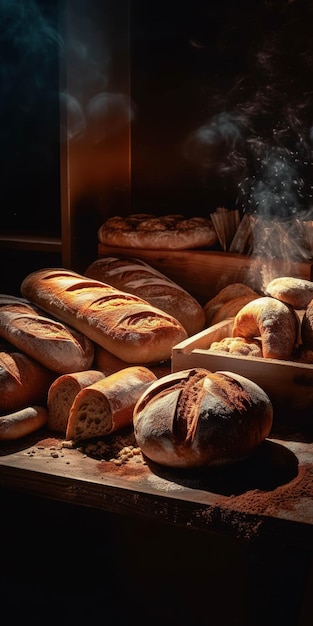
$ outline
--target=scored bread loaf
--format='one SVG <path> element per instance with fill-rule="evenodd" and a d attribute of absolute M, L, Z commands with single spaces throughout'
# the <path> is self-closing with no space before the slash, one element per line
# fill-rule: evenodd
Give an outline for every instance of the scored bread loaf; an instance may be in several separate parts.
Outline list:
<path fill-rule="evenodd" d="M 0 416 L 0 440 L 15 440 L 26 436 L 38 430 L 46 425 L 48 416 L 46 407 L 34 405 L 28 406 L 7 415 Z"/>
<path fill-rule="evenodd" d="M 141 394 L 157 379 L 152 371 L 143 366 L 131 366 L 114 373 L 83 389 L 77 394 L 71 408 L 66 433 L 66 439 L 76 441 L 97 437 L 102 437 L 132 424 L 134 407 Z"/>
<path fill-rule="evenodd" d="M 0 335 L 20 350 L 49 369 L 60 374 L 89 368 L 93 362 L 94 354 L 94 345 L 85 335 L 59 321 L 47 317 L 28 301 L 10 295 L 0 294 Z"/>
<path fill-rule="evenodd" d="M 18 410 L 32 404 L 46 404 L 48 390 L 55 377 L 55 373 L 49 370 L 33 359 L 22 353 L 11 351 L 13 352 L 0 352 L 0 413 L 6 413 Z"/>
<path fill-rule="evenodd" d="M 264 440 L 270 433 L 273 420 L 273 408 L 269 397 L 257 384 L 242 376 L 231 372 L 211 372 L 202 368 L 193 368 L 174 373 L 159 379 L 148 388 L 137 402 L 133 413 L 134 431 L 137 444 L 147 458 L 162 465 L 183 468 L 217 466 L 235 462 L 248 457 Z"/>
<path fill-rule="evenodd" d="M 187 338 L 187 332 L 179 321 L 133 294 L 128 294 L 102 282 L 81 275 L 73 271 L 60 268 L 38 270 L 30 274 L 22 281 L 21 288 L 22 295 L 49 313 L 83 333 L 92 340 L 123 360 L 132 363 L 151 363 L 169 359 L 174 345 Z"/>
<path fill-rule="evenodd" d="M 48 415 L 48 428 L 53 431 L 61 433 L 65 435 L 70 411 L 71 407 L 76 396 L 83 388 L 89 386 L 105 377 L 103 372 L 96 370 L 88 370 L 74 373 L 65 374 L 56 378 L 49 388 L 47 401 Z"/>
<path fill-rule="evenodd" d="M 123 291 L 134 294 L 145 300 L 155 307 L 159 308 L 179 320 L 186 330 L 189 336 L 193 335 L 203 330 L 205 322 L 205 315 L 202 307 L 194 297 L 177 284 L 155 269 L 140 259 L 120 256 L 116 257 L 109 256 L 98 259 L 91 263 L 84 273 L 88 277 L 101 281 Z"/>

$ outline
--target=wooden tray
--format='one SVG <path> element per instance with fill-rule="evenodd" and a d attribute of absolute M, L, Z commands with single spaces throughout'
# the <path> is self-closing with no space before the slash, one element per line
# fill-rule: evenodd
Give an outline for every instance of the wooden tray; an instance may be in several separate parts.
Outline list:
<path fill-rule="evenodd" d="M 212 326 L 175 346 L 172 352 L 172 371 L 175 372 L 193 367 L 203 367 L 212 371 L 233 371 L 253 381 L 263 388 L 270 398 L 274 407 L 274 417 L 290 422 L 294 419 L 297 423 L 293 424 L 300 427 L 313 425 L 313 365 L 280 360 L 251 357 L 235 356 L 227 354 L 210 353 L 208 349 L 213 341 L 217 341 L 231 335 L 234 320 L 230 319 Z"/>

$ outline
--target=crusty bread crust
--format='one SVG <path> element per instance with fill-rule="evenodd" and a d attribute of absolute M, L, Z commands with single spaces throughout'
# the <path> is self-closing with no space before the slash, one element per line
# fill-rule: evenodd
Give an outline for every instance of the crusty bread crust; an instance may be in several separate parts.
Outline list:
<path fill-rule="evenodd" d="M 313 282 L 306 279 L 297 278 L 287 276 L 289 277 L 278 277 L 272 280 L 267 286 L 265 290 L 266 295 L 268 295 L 288 304 L 299 310 L 305 309 L 313 298 Z"/>
<path fill-rule="evenodd" d="M 160 379 L 151 385 L 138 401 L 134 409 L 134 431 L 137 443 L 147 458 L 162 465 L 179 468 L 218 466 L 234 462 L 247 457 L 260 445 L 269 434 L 272 426 L 273 410 L 270 399 L 260 387 L 250 380 L 231 372 L 213 372 L 200 368 L 194 368 L 171 374 Z"/>
<path fill-rule="evenodd" d="M 234 323 L 232 333 L 234 337 L 238 336 L 246 338 L 260 337 L 262 342 L 262 350 L 264 358 L 269 358 L 285 360 L 290 360 L 296 346 L 299 335 L 299 319 L 293 309 L 279 300 L 267 296 L 256 299 L 250 302 L 240 309 L 234 319 Z"/>
<path fill-rule="evenodd" d="M 1 294 L 0 299 L 0 335 L 17 348 L 49 369 L 60 374 L 89 368 L 93 362 L 94 354 L 94 347 L 92 342 L 83 334 L 65 324 L 44 315 L 28 301 L 12 296 Z"/>
<path fill-rule="evenodd" d="M 62 268 L 37 270 L 23 280 L 21 287 L 22 295 L 55 317 L 70 325 L 124 361 L 132 363 L 151 363 L 169 359 L 174 345 L 187 338 L 187 332 L 178 320 L 149 304 L 137 296 L 120 291 L 111 286 Z"/>
<path fill-rule="evenodd" d="M 148 214 L 135 214 L 124 217 L 114 216 L 109 218 L 98 228 L 98 240 L 105 245 L 123 248 L 166 250 L 192 249 L 212 246 L 217 243 L 218 239 L 211 219 L 202 217 L 186 218 L 181 215 L 170 215 L 158 217 Z"/>
<path fill-rule="evenodd" d="M 259 294 L 247 285 L 243 283 L 231 283 L 223 288 L 212 298 L 207 302 L 205 304 L 203 308 L 204 310 L 206 321 L 206 327 L 216 323 L 217 318 L 219 322 L 222 319 L 226 319 L 225 314 L 219 313 L 222 307 L 235 300 L 246 297 L 252 299 L 258 297 Z"/>
<path fill-rule="evenodd" d="M 38 430 L 46 425 L 48 416 L 47 410 L 44 406 L 27 406 L 20 410 L 6 415 L 0 416 L 0 440 L 15 440 L 26 436 Z"/>
<path fill-rule="evenodd" d="M 190 337 L 203 329 L 205 324 L 205 317 L 203 309 L 196 299 L 181 287 L 161 273 L 140 259 L 128 257 L 114 257 L 108 256 L 96 260 L 85 270 L 85 276 L 101 281 L 123 291 L 134 294 L 145 300 L 152 306 L 158 308 L 179 320 L 186 330 Z"/>
<path fill-rule="evenodd" d="M 26 355 L 22 353 L 14 352 L 0 352 L 0 413 L 7 413 L 18 410 L 32 404 L 46 404 L 48 390 L 54 379 L 56 374 L 44 367 L 39 363 Z"/>

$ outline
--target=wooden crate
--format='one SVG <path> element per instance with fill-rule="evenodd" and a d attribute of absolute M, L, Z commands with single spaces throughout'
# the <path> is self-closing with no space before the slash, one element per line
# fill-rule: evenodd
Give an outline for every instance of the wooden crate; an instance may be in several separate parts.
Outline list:
<path fill-rule="evenodd" d="M 235 356 L 227 354 L 210 353 L 208 349 L 213 341 L 218 341 L 227 336 L 231 336 L 233 320 L 225 320 L 199 333 L 175 346 L 172 352 L 172 371 L 174 372 L 195 367 L 203 367 L 211 371 L 231 371 L 239 374 L 253 381 L 263 388 L 270 398 L 274 407 L 274 419 L 280 422 L 293 425 L 296 429 L 313 424 L 313 365 L 280 360 L 251 357 Z"/>

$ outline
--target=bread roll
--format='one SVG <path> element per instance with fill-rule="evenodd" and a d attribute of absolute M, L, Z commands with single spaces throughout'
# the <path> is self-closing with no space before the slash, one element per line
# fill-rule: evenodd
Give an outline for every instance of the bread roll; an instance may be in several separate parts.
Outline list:
<path fill-rule="evenodd" d="M 32 273 L 23 280 L 21 287 L 22 295 L 65 323 L 69 324 L 119 358 L 129 363 L 144 363 L 157 362 L 171 358 L 172 347 L 187 338 L 187 332 L 178 320 L 156 308 L 134 295 L 125 293 L 99 281 L 88 278 L 67 269 L 43 269 Z"/>
<path fill-rule="evenodd" d="M 76 396 L 71 408 L 66 433 L 66 439 L 76 441 L 97 437 L 105 436 L 124 427 L 132 424 L 134 406 L 141 395 L 157 378 L 152 371 L 142 366 L 131 366 L 108 376 L 90 386 L 83 389 Z"/>
<path fill-rule="evenodd" d="M 299 320 L 293 309 L 277 299 L 267 296 L 256 299 L 245 305 L 235 316 L 232 333 L 234 337 L 238 336 L 246 338 L 260 337 L 262 342 L 262 350 L 264 358 L 271 358 L 285 360 L 290 360 L 297 343 L 299 334 Z"/>
<path fill-rule="evenodd" d="M 268 284 L 265 290 L 266 294 L 294 307 L 297 310 L 305 309 L 313 298 L 313 282 L 308 280 L 294 277 L 277 277 Z"/>
<path fill-rule="evenodd" d="M 15 440 L 26 436 L 38 430 L 46 425 L 48 417 L 47 409 L 44 407 L 35 405 L 26 407 L 20 410 L 6 415 L 0 416 L 0 440 Z"/>
<path fill-rule="evenodd" d="M 87 369 L 91 366 L 94 356 L 94 345 L 85 335 L 66 325 L 41 314 L 38 309 L 29 302 L 17 297 L 0 294 L 0 335 L 21 351 L 51 370 L 60 374 Z"/>
<path fill-rule="evenodd" d="M 7 413 L 18 410 L 32 404 L 46 404 L 48 390 L 56 375 L 51 371 L 46 368 L 23 353 L 13 352 L 0 352 L 0 413 Z"/>
<path fill-rule="evenodd" d="M 135 405 L 133 418 L 135 438 L 144 455 L 151 460 L 165 466 L 181 468 L 193 468 L 224 465 L 243 459 L 251 454 L 269 434 L 272 426 L 273 410 L 270 399 L 260 387 L 250 380 L 231 372 L 213 372 L 200 368 L 193 368 L 174 373 L 158 380 L 147 389 Z"/>
<path fill-rule="evenodd" d="M 240 337 L 226 337 L 218 341 L 216 341 L 211 344 L 208 350 L 211 352 L 220 352 L 229 354 L 242 356 L 249 357 L 255 357 L 262 358 L 262 344 L 260 340 L 256 338 L 255 339 L 251 339 Z"/>
<path fill-rule="evenodd" d="M 259 297 L 258 295 L 254 294 L 247 294 L 232 299 L 220 305 L 216 310 L 211 320 L 211 325 L 214 325 L 222 321 L 235 317 L 238 312 L 240 311 L 243 306 Z"/>
<path fill-rule="evenodd" d="M 212 298 L 203 306 L 204 311 L 206 320 L 206 326 L 209 326 L 217 322 L 213 322 L 213 318 L 217 315 L 219 310 L 224 304 L 229 302 L 235 299 L 242 297 L 250 296 L 255 298 L 259 295 L 252 289 L 247 285 L 243 283 L 231 283 L 223 288 Z M 222 319 L 226 319 L 225 317 Z"/>
<path fill-rule="evenodd" d="M 48 428 L 53 431 L 61 433 L 65 435 L 71 407 L 76 396 L 82 389 L 100 380 L 106 376 L 102 372 L 97 370 L 89 370 L 79 372 L 61 375 L 53 382 L 48 391 L 47 405 L 48 409 Z"/>
<path fill-rule="evenodd" d="M 205 323 L 205 316 L 202 306 L 188 292 L 161 273 L 140 259 L 128 257 L 110 257 L 96 259 L 85 271 L 85 276 L 107 283 L 120 290 L 134 294 L 147 301 L 151 305 L 158 308 L 179 320 L 186 330 L 189 336 L 193 335 L 203 330 Z"/>

